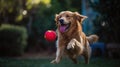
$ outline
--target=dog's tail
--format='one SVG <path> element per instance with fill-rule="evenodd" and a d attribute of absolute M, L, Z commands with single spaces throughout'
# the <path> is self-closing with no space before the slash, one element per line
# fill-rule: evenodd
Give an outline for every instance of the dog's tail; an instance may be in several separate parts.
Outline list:
<path fill-rule="evenodd" d="M 97 35 L 91 35 L 87 37 L 87 41 L 88 40 L 90 44 L 97 42 L 99 38 Z"/>

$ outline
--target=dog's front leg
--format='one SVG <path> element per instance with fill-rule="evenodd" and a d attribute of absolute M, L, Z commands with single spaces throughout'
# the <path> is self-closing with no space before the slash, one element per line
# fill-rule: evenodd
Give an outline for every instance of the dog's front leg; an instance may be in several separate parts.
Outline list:
<path fill-rule="evenodd" d="M 68 51 L 70 49 L 75 49 L 75 47 L 78 47 L 79 53 L 77 54 L 82 54 L 85 59 L 85 63 L 88 64 L 89 64 L 90 55 L 91 53 L 91 49 L 88 42 L 87 41 L 87 46 L 85 48 L 81 45 L 83 45 L 82 41 L 82 37 L 81 39 L 81 42 L 80 42 L 75 39 L 73 39 L 68 43 L 67 47 Z M 73 55 L 72 59 L 75 63 L 77 61 L 73 60 L 74 56 Z M 85 50 L 83 54 L 83 52 L 84 48 Z M 71 58 L 71 57 L 70 56 L 70 58 Z"/>
<path fill-rule="evenodd" d="M 80 45 L 83 43 L 81 43 L 75 39 L 73 39 L 68 43 L 67 47 L 68 51 L 70 49 L 74 49 L 76 45 L 76 47 L 78 47 L 82 52 L 83 50 L 83 46 Z"/>
<path fill-rule="evenodd" d="M 64 47 L 57 47 L 56 57 L 55 60 L 51 61 L 51 63 L 59 63 L 59 62 L 61 59 L 64 51 Z"/>
<path fill-rule="evenodd" d="M 69 57 L 76 64 L 78 63 L 76 58 L 83 49 L 82 48 L 84 48 L 81 46 L 81 43 L 76 40 L 76 39 L 71 39 L 71 41 L 68 43 L 67 47 L 68 51 L 70 51 L 72 53 L 72 55 L 70 54 L 70 55 L 68 55 Z M 77 50 L 77 52 L 74 52 L 74 50 Z M 71 50 L 71 49 L 73 49 Z M 72 51 L 72 52 L 71 51 Z"/>

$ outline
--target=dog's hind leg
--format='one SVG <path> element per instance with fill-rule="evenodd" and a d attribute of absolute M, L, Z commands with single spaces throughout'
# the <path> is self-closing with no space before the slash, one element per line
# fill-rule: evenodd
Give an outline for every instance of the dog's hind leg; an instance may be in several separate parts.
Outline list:
<path fill-rule="evenodd" d="M 84 52 L 83 56 L 85 60 L 85 63 L 88 64 L 89 64 L 89 60 L 91 55 L 91 48 L 88 46 L 86 51 Z"/>
<path fill-rule="evenodd" d="M 78 62 L 75 56 L 73 56 L 69 55 L 69 57 L 73 62 L 74 64 L 78 64 Z"/>

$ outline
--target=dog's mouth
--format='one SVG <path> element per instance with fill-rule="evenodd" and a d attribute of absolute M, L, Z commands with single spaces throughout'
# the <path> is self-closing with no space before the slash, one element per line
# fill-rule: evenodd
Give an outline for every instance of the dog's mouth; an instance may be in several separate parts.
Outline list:
<path fill-rule="evenodd" d="M 62 32 L 62 33 L 67 31 L 69 29 L 70 25 L 70 23 L 66 24 L 61 24 L 60 27 L 60 32 Z"/>

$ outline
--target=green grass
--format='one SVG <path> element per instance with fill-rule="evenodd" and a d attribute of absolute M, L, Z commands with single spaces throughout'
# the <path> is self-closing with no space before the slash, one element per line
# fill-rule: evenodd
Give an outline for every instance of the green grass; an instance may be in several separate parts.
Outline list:
<path fill-rule="evenodd" d="M 43 58 L 41 59 L 22 59 L 8 58 L 0 58 L 0 67 L 120 67 L 120 59 L 115 59 L 117 60 L 113 59 L 115 60 L 111 59 L 109 59 L 95 58 L 90 60 L 90 64 L 85 64 L 83 60 L 80 61 L 79 64 L 73 64 L 71 60 L 65 58 L 61 60 L 62 61 L 58 64 L 50 64 L 50 61 L 53 59 L 46 59 L 48 58 L 44 59 Z"/>

